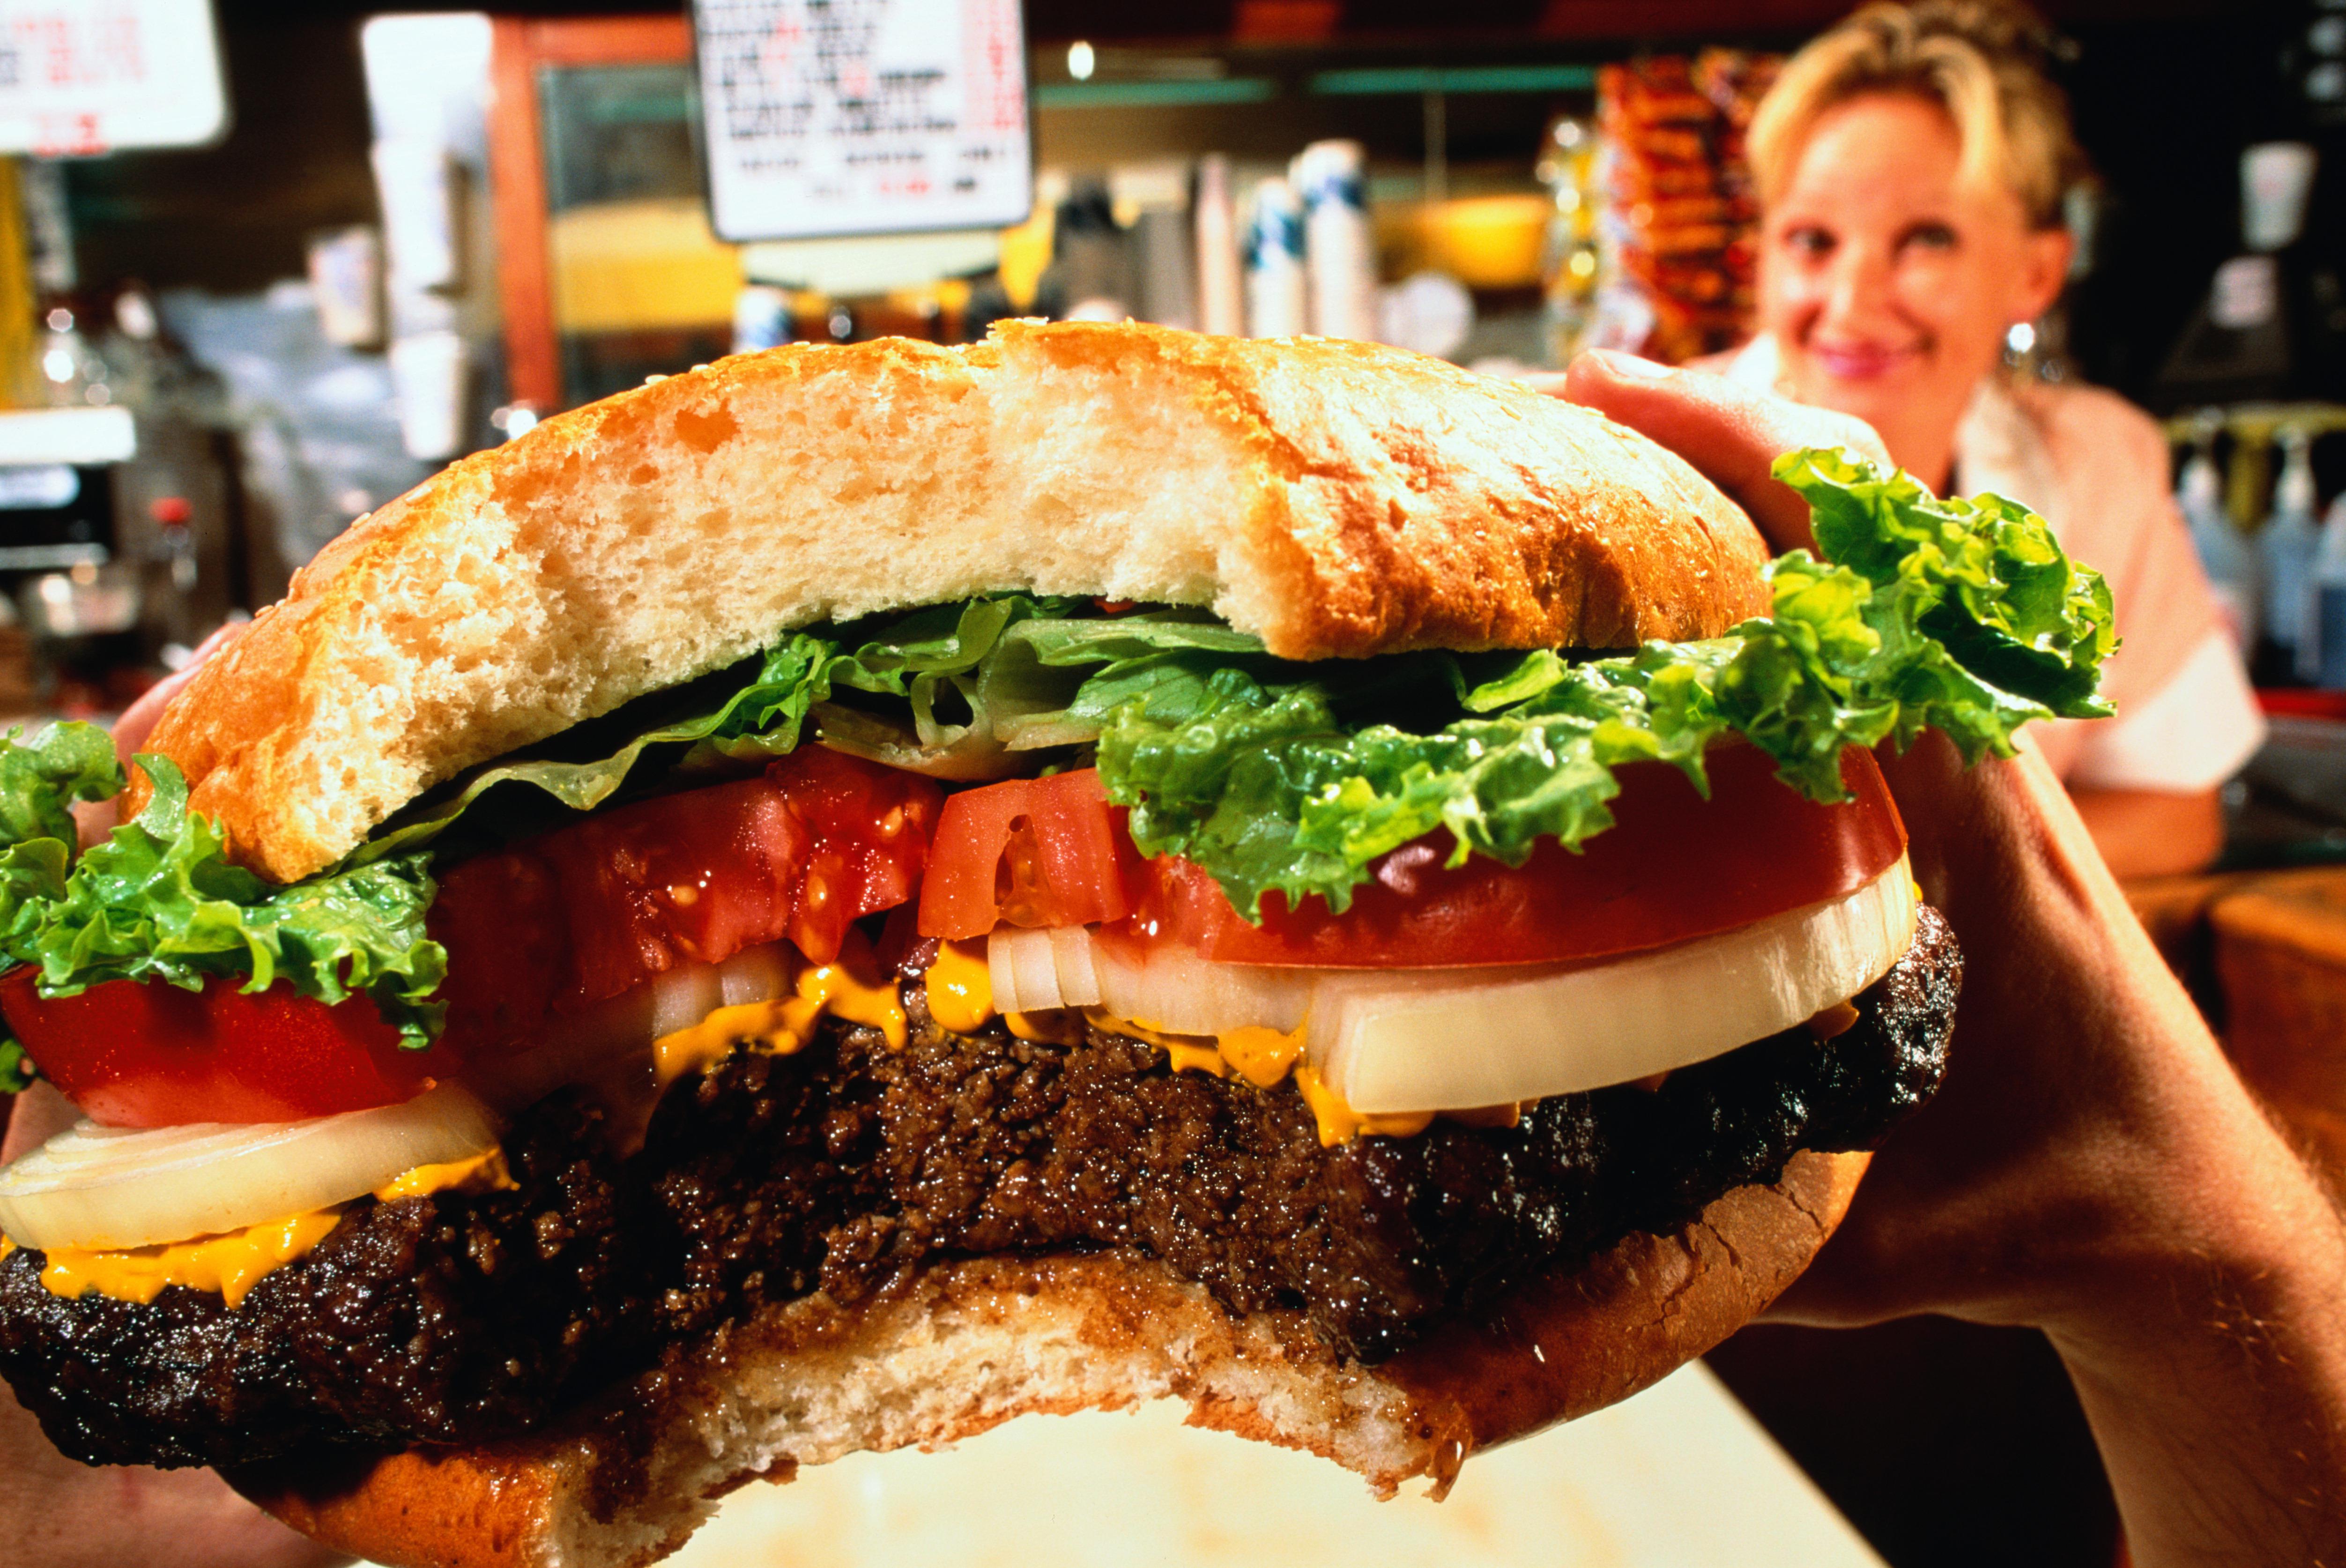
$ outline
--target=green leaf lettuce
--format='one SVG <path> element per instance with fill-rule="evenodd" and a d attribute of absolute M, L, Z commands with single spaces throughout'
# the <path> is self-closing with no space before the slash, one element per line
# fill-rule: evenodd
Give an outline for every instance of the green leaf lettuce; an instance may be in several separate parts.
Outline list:
<path fill-rule="evenodd" d="M 364 993 L 412 1046 L 424 1046 L 438 1031 L 444 1006 L 431 1000 L 445 972 L 445 952 L 424 934 L 424 916 L 435 890 L 424 856 L 417 852 L 349 868 L 280 888 L 228 861 L 216 825 L 186 809 L 187 787 L 177 767 L 162 756 L 139 756 L 154 791 L 140 815 L 71 861 L 67 841 L 53 837 L 18 840 L 4 852 L 14 905 L 5 943 L 8 958 L 39 966 L 44 994 L 66 996 L 109 980 L 158 981 L 194 990 L 215 976 L 244 976 L 243 990 L 257 992 L 280 980 L 329 1004 Z M 111 763 L 112 743 L 88 726 L 56 726 L 32 743 L 34 748 L 60 746 L 54 730 L 75 730 L 105 745 Z"/>
<path fill-rule="evenodd" d="M 1838 565 L 1796 550 L 1770 564 L 1771 613 L 1708 642 L 1649 644 L 1629 655 L 1578 662 L 1538 649 L 1457 693 L 1464 716 L 1428 731 L 1337 721 L 1334 688 L 1310 665 L 1267 682 L 1233 669 L 1184 673 L 1180 684 L 1116 708 L 1098 739 L 1099 767 L 1110 799 L 1131 809 L 1130 831 L 1144 854 L 1179 853 L 1207 867 L 1240 910 L 1258 919 L 1265 895 L 1321 896 L 1341 911 L 1377 856 L 1439 828 L 1454 836 L 1454 864 L 1474 851 L 1519 865 L 1545 835 L 1572 848 L 1609 826 L 1621 763 L 1669 760 L 1707 789 L 1701 754 L 1714 740 L 1737 732 L 1770 755 L 1784 782 L 1821 801 L 1843 799 L 1839 757 L 1848 745 L 1909 744 L 1924 727 L 1944 730 L 1967 758 L 2010 753 L 2015 730 L 2029 720 L 2109 714 L 2096 690 L 2100 663 L 2115 647 L 2107 585 L 2064 554 L 2042 518 L 2001 497 L 1940 502 L 1901 473 L 1883 480 L 1851 454 L 1811 450 L 1780 459 L 1774 473 L 1812 503 L 1818 541 Z"/>
<path fill-rule="evenodd" d="M 141 816 L 75 860 L 71 803 L 110 797 L 123 782 L 109 740 L 87 726 L 60 725 L 0 744 L 0 952 L 38 968 L 50 995 L 120 977 L 190 986 L 230 975 L 253 991 L 279 981 L 329 1003 L 363 993 L 417 1046 L 437 1033 L 445 952 L 425 934 L 434 860 L 642 792 L 758 765 L 810 739 L 957 780 L 1078 763 L 1088 746 L 1142 852 L 1182 854 L 1212 873 L 1237 908 L 1259 919 L 1263 898 L 1320 896 L 1341 911 L 1378 855 L 1441 829 L 1454 839 L 1454 861 L 1477 852 L 1519 865 L 1545 836 L 1574 848 L 1608 827 L 1621 765 L 1664 760 L 1706 789 L 1705 748 L 1737 734 L 1769 754 L 1784 782 L 1821 801 L 1842 798 L 1841 751 L 1943 729 L 1969 759 L 2010 752 L 2017 728 L 2036 719 L 2106 715 L 2097 672 L 2114 647 L 2107 585 L 2063 553 L 2043 519 L 2005 499 L 1937 500 L 1902 473 L 1883 478 L 1851 453 L 1810 450 L 1780 459 L 1774 473 L 1810 501 L 1822 559 L 1797 550 L 1770 564 L 1771 613 L 1718 637 L 1586 660 L 1550 649 L 1293 663 L 1194 608 L 1108 616 L 1081 602 L 1007 595 L 786 635 L 756 660 L 665 692 L 453 781 L 384 830 L 341 867 L 291 887 L 273 887 L 228 860 L 217 826 L 188 809 L 185 781 L 166 759 L 140 758 L 156 788 Z"/>

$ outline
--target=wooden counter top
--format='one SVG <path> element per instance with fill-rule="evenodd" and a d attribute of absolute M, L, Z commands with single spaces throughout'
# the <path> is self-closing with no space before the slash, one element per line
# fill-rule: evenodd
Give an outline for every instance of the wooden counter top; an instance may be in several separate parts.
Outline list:
<path fill-rule="evenodd" d="M 2325 1153 L 2332 1171 L 2346 1176 L 2346 867 L 2146 880 L 2127 888 L 2130 901 L 2165 957 L 2189 987 L 2246 1080 L 2280 1117 L 2302 1132 Z"/>

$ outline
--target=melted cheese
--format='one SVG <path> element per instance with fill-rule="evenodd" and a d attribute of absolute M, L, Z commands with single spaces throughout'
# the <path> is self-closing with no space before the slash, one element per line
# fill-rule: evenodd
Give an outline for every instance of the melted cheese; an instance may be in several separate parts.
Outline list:
<path fill-rule="evenodd" d="M 1806 1027 L 1819 1041 L 1831 1041 L 1858 1023 L 1861 1016 L 1852 998 L 1837 1003 L 1820 1012 L 1808 1021 Z"/>
<path fill-rule="evenodd" d="M 1045 1010 L 1033 1012 L 1015 1012 L 1002 1014 L 1005 1026 L 1014 1036 L 1028 1041 L 1071 1045 L 1080 1044 L 1083 1037 L 1081 1015 L 1066 1010 Z"/>
<path fill-rule="evenodd" d="M 146 1304 L 172 1284 L 220 1294 L 227 1307 L 236 1308 L 258 1281 L 278 1268 L 306 1254 L 333 1230 L 344 1211 L 331 1207 L 225 1233 L 147 1247 L 106 1251 L 53 1247 L 46 1252 L 41 1283 L 53 1294 L 69 1299 L 93 1291 L 111 1298 Z M 472 1190 L 515 1186 L 499 1149 L 472 1158 L 416 1167 L 378 1188 L 373 1196 L 385 1201 L 457 1188 Z M 8 1243 L 0 1256 L 15 1249 Z"/>
<path fill-rule="evenodd" d="M 658 1038 L 654 1045 L 656 1070 L 662 1089 L 686 1073 L 705 1072 L 740 1049 L 755 1049 L 780 1054 L 794 1054 L 811 1040 L 821 1017 L 827 1013 L 881 1030 L 891 1050 L 903 1049 L 907 1038 L 906 1020 L 899 991 L 892 983 L 872 983 L 860 979 L 842 962 L 807 968 L 799 975 L 792 996 L 719 1008 L 699 1023 Z"/>
<path fill-rule="evenodd" d="M 1322 1146 L 1333 1146 L 1362 1135 L 1409 1135 L 1423 1131 L 1434 1114 L 1359 1115 L 1301 1063 L 1305 1029 L 1281 1033 L 1265 1026 L 1246 1026 L 1218 1036 L 1188 1036 L 1164 1032 L 1147 1021 L 1125 1019 L 1096 1007 L 1084 1010 L 1083 1016 L 1102 1030 L 1139 1040 L 1165 1051 L 1173 1071 L 1197 1071 L 1220 1078 L 1235 1074 L 1260 1088 L 1273 1089 L 1291 1075 L 1315 1116 Z M 996 1016 L 983 942 L 941 944 L 925 979 L 931 1016 L 945 1030 L 971 1033 Z M 998 1013 L 1013 1035 L 1026 1040 L 1066 1042 L 1069 1014 Z M 1505 1105 L 1454 1117 L 1476 1125 L 1513 1125 L 1518 1108 Z"/>
<path fill-rule="evenodd" d="M 973 1033 L 994 1015 L 989 967 L 983 943 L 943 942 L 923 980 L 930 1014 L 941 1028 L 957 1033 Z"/>
<path fill-rule="evenodd" d="M 1260 1088 L 1273 1088 L 1288 1075 L 1300 1059 L 1304 1042 L 1304 1028 L 1283 1033 L 1266 1026 L 1245 1026 L 1219 1036 L 1216 1042 L 1221 1058 L 1244 1079 Z"/>
<path fill-rule="evenodd" d="M 1164 1050 L 1174 1071 L 1199 1071 L 1222 1078 L 1234 1074 L 1260 1088 L 1271 1089 L 1290 1076 L 1313 1113 L 1322 1146 L 1335 1146 L 1362 1135 L 1409 1136 L 1421 1133 L 1436 1119 L 1436 1113 L 1360 1115 L 1301 1061 L 1305 1030 L 1283 1033 L 1261 1026 L 1244 1027 L 1216 1037 L 1176 1035 L 1158 1030 L 1145 1021 L 1123 1019 L 1093 1007 L 1083 1015 L 1100 1029 L 1143 1041 Z M 925 980 L 931 1014 L 941 1027 L 958 1033 L 973 1033 L 996 1015 L 983 942 L 943 943 Z M 1519 1125 L 1525 1105 L 1512 1104 L 1439 1113 L 1439 1118 L 1470 1127 L 1510 1128 Z M 1001 1014 L 1012 1033 L 1024 1040 L 1064 1041 L 1063 1020 L 1055 1014 Z M 1808 1025 L 1821 1039 L 1831 1039 L 1851 1026 L 1859 1017 L 1851 999 L 1819 1013 Z M 1639 1083 L 1657 1089 L 1667 1074 Z"/>
<path fill-rule="evenodd" d="M 326 1208 L 213 1237 L 122 1251 L 88 1251 L 61 1248 L 47 1251 L 41 1281 L 52 1294 L 71 1299 L 91 1291 L 117 1299 L 148 1304 L 168 1285 L 219 1292 L 228 1306 L 234 1308 L 260 1278 L 280 1266 L 305 1254 L 335 1227 L 342 1211 Z"/>
<path fill-rule="evenodd" d="M 1321 1144 L 1324 1148 L 1348 1143 L 1361 1135 L 1410 1136 L 1423 1132 L 1434 1120 L 1434 1113 L 1369 1115 L 1355 1114 L 1335 1090 L 1322 1083 L 1318 1074 L 1307 1065 L 1298 1065 L 1292 1070 L 1297 1087 L 1314 1115 Z"/>
<path fill-rule="evenodd" d="M 466 1159 L 417 1166 L 373 1191 L 377 1200 L 388 1201 L 457 1188 L 468 1191 L 511 1190 L 518 1187 L 505 1163 L 502 1147 Z"/>
<path fill-rule="evenodd" d="M 1140 1021 L 1123 1019 L 1096 1007 L 1085 1010 L 1086 1019 L 1103 1031 L 1139 1040 L 1167 1052 L 1173 1071 L 1199 1071 L 1219 1078 L 1228 1076 L 1230 1070 L 1212 1038 L 1169 1034 Z"/>

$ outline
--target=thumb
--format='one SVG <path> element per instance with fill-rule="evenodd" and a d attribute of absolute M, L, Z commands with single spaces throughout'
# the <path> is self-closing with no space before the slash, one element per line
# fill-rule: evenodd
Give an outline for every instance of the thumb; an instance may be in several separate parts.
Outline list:
<path fill-rule="evenodd" d="M 1870 424 L 1847 414 L 1808 407 L 1705 372 L 1673 369 L 1625 354 L 1597 349 L 1576 358 L 1565 376 L 1562 395 L 1637 430 L 1683 457 L 1744 507 L 1775 549 L 1813 548 L 1807 503 L 1769 472 L 1775 459 L 1785 452 L 1809 446 L 1850 447 L 1886 469 L 1891 464 L 1885 446 Z"/>

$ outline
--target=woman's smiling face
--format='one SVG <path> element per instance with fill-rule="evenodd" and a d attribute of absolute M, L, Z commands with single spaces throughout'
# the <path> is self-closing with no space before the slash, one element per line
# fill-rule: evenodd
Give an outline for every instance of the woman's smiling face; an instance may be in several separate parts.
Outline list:
<path fill-rule="evenodd" d="M 1907 94 L 1870 94 L 1836 106 L 1815 121 L 1762 230 L 1760 323 L 1779 340 L 1789 392 L 1803 402 L 1859 415 L 1882 433 L 1894 458 L 1933 487 L 1946 482 L 1953 432 L 1978 381 L 1994 366 L 2010 326 L 2039 316 L 2058 293 L 2071 248 L 2065 229 L 2032 229 L 2019 198 L 2000 185 L 1982 186 L 1961 178 L 1961 143 L 1952 117 L 1936 103 Z"/>

